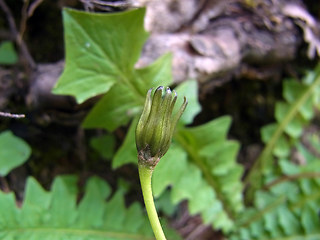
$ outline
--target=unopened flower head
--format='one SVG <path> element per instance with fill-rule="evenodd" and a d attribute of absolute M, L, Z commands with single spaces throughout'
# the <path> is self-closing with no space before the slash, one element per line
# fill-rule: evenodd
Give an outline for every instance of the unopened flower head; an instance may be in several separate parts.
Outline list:
<path fill-rule="evenodd" d="M 178 112 L 173 117 L 172 115 L 174 106 L 177 99 L 177 95 L 175 91 L 172 91 L 167 87 L 163 96 L 163 91 L 164 87 L 160 86 L 155 91 L 152 98 L 152 88 L 148 91 L 143 111 L 136 128 L 136 144 L 138 152 L 139 164 L 143 164 L 152 168 L 154 168 L 162 156 L 166 153 L 169 148 L 174 130 L 176 125 L 187 105 L 187 101 L 184 96 L 184 101 Z"/>

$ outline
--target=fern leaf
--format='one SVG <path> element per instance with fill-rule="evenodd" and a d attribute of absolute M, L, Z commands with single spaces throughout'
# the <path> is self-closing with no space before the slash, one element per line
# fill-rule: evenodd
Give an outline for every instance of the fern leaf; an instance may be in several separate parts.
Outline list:
<path fill-rule="evenodd" d="M 243 209 L 241 176 L 243 171 L 242 167 L 236 163 L 235 159 L 238 151 L 239 146 L 237 142 L 227 140 L 226 136 L 231 122 L 229 117 L 222 117 L 198 127 L 180 129 L 175 138 L 175 143 L 159 163 L 154 172 L 153 179 L 153 190 L 156 197 L 160 196 L 168 186 L 171 186 L 171 198 L 173 203 L 178 203 L 184 200 L 188 200 L 189 206 L 189 210 L 191 214 L 201 214 L 203 221 L 207 224 L 211 223 L 215 229 L 221 229 L 226 232 L 230 231 L 234 226 L 234 216 Z"/>
<path fill-rule="evenodd" d="M 252 192 L 261 187 L 263 183 L 263 176 L 268 170 L 273 157 L 284 158 L 290 157 L 289 156 L 291 149 L 301 136 L 304 128 L 314 116 L 314 107 L 319 108 L 320 106 L 320 100 L 319 96 L 320 92 L 320 65 L 313 71 L 308 73 L 304 79 L 300 82 L 293 80 L 285 80 L 283 86 L 283 96 L 286 101 L 277 102 L 275 109 L 275 117 L 278 122 L 266 126 L 261 130 L 262 140 L 267 144 L 247 176 L 245 180 L 245 184 L 249 184 L 250 188 L 249 194 L 247 198 L 252 198 Z"/>
<path fill-rule="evenodd" d="M 36 180 L 31 177 L 28 179 L 25 192 L 25 198 L 21 208 L 17 208 L 13 193 L 6 193 L 0 192 L 0 238 L 7 240 L 11 239 L 22 240 L 28 239 L 29 240 L 45 239 L 56 240 L 106 240 L 129 240 L 154 239 L 152 231 L 147 219 L 139 204 L 134 203 L 127 209 L 124 202 L 123 191 L 119 189 L 110 199 L 111 190 L 107 183 L 96 177 L 92 177 L 87 183 L 84 196 L 78 205 L 77 202 L 77 190 L 76 183 L 77 179 L 73 176 L 63 176 L 55 179 L 50 192 L 45 191 Z M 172 239 L 179 239 L 178 235 L 167 229 Z M 105 201 L 106 198 L 110 198 L 109 200 Z"/>
<path fill-rule="evenodd" d="M 301 154 L 306 158 L 306 165 L 296 165 L 287 159 L 282 158 L 279 162 L 278 176 L 274 176 L 269 181 L 264 190 L 257 191 L 254 200 L 254 206 L 241 213 L 237 222 L 237 230 L 230 237 L 231 240 L 289 240 L 293 239 L 310 240 L 320 239 L 320 220 L 318 214 L 320 210 L 320 195 L 319 191 L 320 185 L 320 160 L 300 144 L 298 144 L 297 148 Z"/>

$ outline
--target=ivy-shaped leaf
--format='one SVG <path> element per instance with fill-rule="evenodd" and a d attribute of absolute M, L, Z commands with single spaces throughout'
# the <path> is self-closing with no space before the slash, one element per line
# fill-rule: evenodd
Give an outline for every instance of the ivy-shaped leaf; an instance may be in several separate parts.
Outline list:
<path fill-rule="evenodd" d="M 24 140 L 13 135 L 14 134 L 10 131 L 5 131 L 0 134 L 0 176 L 5 176 L 13 169 L 21 165 L 25 162 L 26 162 L 29 157 L 31 153 L 31 150 L 29 146 Z"/>
<path fill-rule="evenodd" d="M 100 127 L 113 131 L 119 126 L 127 124 L 142 108 L 147 90 L 152 87 L 156 87 L 160 85 L 166 86 L 170 85 L 172 81 L 171 70 L 171 54 L 166 54 L 150 65 L 141 69 L 135 69 L 134 65 L 138 59 L 142 50 L 142 47 L 148 36 L 143 28 L 143 24 L 145 9 L 140 9 L 119 13 L 106 14 L 96 13 L 90 13 L 65 9 L 63 15 L 65 33 L 66 53 L 66 66 L 64 71 L 53 91 L 55 94 L 66 94 L 74 96 L 80 104 L 89 98 L 102 94 L 104 95 L 88 115 L 84 121 L 83 126 L 87 128 L 95 128 Z"/>
<path fill-rule="evenodd" d="M 67 94 L 75 96 L 78 102 L 80 103 L 91 97 L 107 92 L 115 83 L 127 80 L 126 72 L 130 70 L 138 59 L 143 45 L 148 35 L 144 30 L 142 26 L 145 10 L 140 9 L 123 13 L 106 14 L 92 13 L 68 9 L 63 9 L 63 17 L 66 51 L 66 67 L 53 92 L 59 94 Z"/>
<path fill-rule="evenodd" d="M 154 239 L 151 227 L 139 204 L 135 203 L 128 208 L 125 207 L 123 192 L 120 188 L 110 199 L 111 189 L 105 181 L 94 176 L 88 180 L 82 200 L 77 205 L 77 195 L 76 178 L 73 176 L 64 176 L 56 178 L 53 184 L 51 192 L 45 191 L 36 180 L 30 177 L 27 182 L 24 202 L 21 208 L 17 208 L 13 193 L 4 193 L 0 191 L 0 239 L 33 240 L 53 239 L 56 240 L 90 240 L 117 240 L 121 239 L 126 240 L 148 240 Z M 172 230 L 165 228 L 168 233 L 169 239 L 180 239 Z M 105 198 L 109 198 L 108 202 Z"/>

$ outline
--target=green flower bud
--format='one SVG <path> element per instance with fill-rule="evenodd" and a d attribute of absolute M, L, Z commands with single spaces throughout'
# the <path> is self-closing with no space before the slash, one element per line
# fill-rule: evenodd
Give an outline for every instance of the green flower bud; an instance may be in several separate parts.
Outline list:
<path fill-rule="evenodd" d="M 136 147 L 137 145 L 139 163 L 149 167 L 154 168 L 162 156 L 166 153 L 169 148 L 176 125 L 187 105 L 187 101 L 184 96 L 184 101 L 178 112 L 173 117 L 172 115 L 173 109 L 177 99 L 177 95 L 175 91 L 171 92 L 170 88 L 167 88 L 163 96 L 163 91 L 164 87 L 161 86 L 156 89 L 152 99 L 152 88 L 148 91 L 143 111 L 136 128 Z"/>

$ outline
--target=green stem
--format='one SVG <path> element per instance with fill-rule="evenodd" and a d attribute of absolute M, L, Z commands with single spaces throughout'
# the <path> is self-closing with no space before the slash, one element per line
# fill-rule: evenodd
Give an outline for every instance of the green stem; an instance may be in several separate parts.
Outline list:
<path fill-rule="evenodd" d="M 166 240 L 166 238 L 162 229 L 158 216 L 155 206 L 153 197 L 152 192 L 151 183 L 151 179 L 153 171 L 153 169 L 149 169 L 148 167 L 141 165 L 143 164 L 138 164 L 139 174 L 142 191 L 145 204 L 145 205 L 149 219 L 151 225 L 155 236 L 157 240 Z"/>

